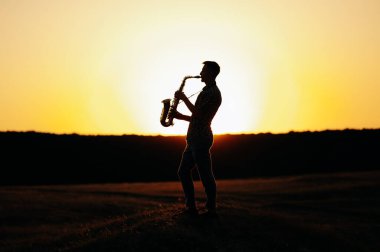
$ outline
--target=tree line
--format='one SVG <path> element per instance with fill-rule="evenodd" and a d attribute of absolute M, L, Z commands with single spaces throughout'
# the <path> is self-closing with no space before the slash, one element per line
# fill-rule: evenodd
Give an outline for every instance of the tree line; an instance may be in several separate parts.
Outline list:
<path fill-rule="evenodd" d="M 185 143 L 185 136 L 93 135 L 65 134 L 56 134 L 36 132 L 8 132 L 0 132 L 1 158 L 2 165 L 0 180 L 0 185 L 62 184 L 90 183 L 137 182 L 162 181 L 172 181 L 177 180 L 177 170 Z M 360 130 L 346 129 L 344 130 L 329 130 L 313 132 L 291 132 L 283 134 L 262 133 L 258 134 L 226 135 L 219 135 L 215 136 L 212 153 L 214 172 L 217 179 L 225 179 L 295 175 L 301 174 L 372 170 L 379 169 L 380 129 L 364 129 Z M 197 178 L 196 171 L 193 176 Z"/>

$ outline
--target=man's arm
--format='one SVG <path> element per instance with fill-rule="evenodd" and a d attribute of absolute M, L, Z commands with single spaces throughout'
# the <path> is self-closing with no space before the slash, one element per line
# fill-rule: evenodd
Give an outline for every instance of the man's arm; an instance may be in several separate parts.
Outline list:
<path fill-rule="evenodd" d="M 182 114 L 177 111 L 173 111 L 172 114 L 173 112 L 173 118 L 180 119 L 178 120 L 190 121 L 191 116 L 185 115 Z"/>
<path fill-rule="evenodd" d="M 178 99 L 183 100 L 188 109 L 193 113 L 194 113 L 195 109 L 195 107 L 186 96 L 183 92 L 177 91 L 175 93 L 175 97 Z"/>

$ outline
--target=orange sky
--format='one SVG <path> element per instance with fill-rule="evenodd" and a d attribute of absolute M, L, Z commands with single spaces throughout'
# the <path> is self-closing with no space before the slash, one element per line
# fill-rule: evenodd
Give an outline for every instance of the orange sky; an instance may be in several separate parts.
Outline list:
<path fill-rule="evenodd" d="M 76 1 L 2 0 L 0 6 L 0 130 L 24 131 L 29 130 L 55 133 L 169 135 L 186 133 L 187 122 L 176 121 L 173 127 L 163 128 L 159 122 L 163 99 L 171 98 L 185 75 L 199 74 L 204 60 L 215 60 L 221 65 L 221 72 L 217 79 L 223 98 L 223 102 L 212 124 L 215 133 L 240 133 L 277 132 L 354 128 L 380 128 L 380 71 L 378 61 L 380 57 L 380 1 L 373 0 L 321 1 L 302 0 L 274 1 L 176 1 L 162 0 L 110 1 L 80 0 Z M 189 95 L 200 90 L 204 85 L 198 80 L 188 80 L 184 92 Z M 182 103 L 177 109 L 187 115 L 187 108 Z"/>

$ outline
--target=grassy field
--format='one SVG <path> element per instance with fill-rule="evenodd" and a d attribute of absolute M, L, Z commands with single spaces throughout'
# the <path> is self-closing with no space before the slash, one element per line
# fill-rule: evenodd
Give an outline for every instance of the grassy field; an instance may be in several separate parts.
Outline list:
<path fill-rule="evenodd" d="M 380 172 L 358 172 L 354 173 L 344 173 L 242 180 L 218 180 L 218 219 L 189 218 L 178 214 L 183 205 L 182 193 L 179 182 L 102 184 L 80 185 L 17 186 L 0 187 L 0 251 L 206 251 L 328 251 L 365 251 L 372 252 L 380 250 Z M 196 183 L 198 207 L 202 208 L 205 197 L 200 183 Z"/>

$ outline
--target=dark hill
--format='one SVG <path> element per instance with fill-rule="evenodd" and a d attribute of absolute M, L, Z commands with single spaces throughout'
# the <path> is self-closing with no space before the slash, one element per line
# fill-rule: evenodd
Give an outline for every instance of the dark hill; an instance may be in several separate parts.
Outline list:
<path fill-rule="evenodd" d="M 176 172 L 185 143 L 185 137 L 179 136 L 174 137 L 125 135 L 121 136 L 91 136 L 72 134 L 55 134 L 32 132 L 0 132 L 2 171 L 0 178 L 0 185 L 21 184 L 95 183 L 112 182 L 163 181 L 177 180 Z M 216 178 L 240 178 L 289 175 L 333 172 L 375 170 L 379 169 L 380 129 L 371 129 L 355 130 L 347 129 L 345 130 L 329 130 L 318 132 L 290 132 L 286 134 L 272 134 L 268 133 L 243 135 L 221 135 L 215 137 L 213 149 L 213 161 Z"/>

